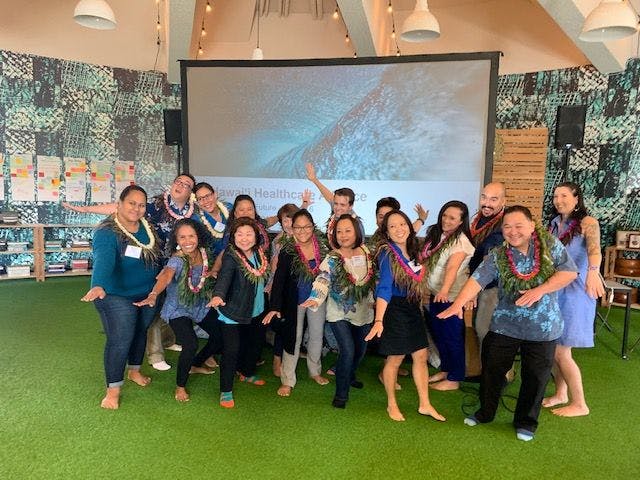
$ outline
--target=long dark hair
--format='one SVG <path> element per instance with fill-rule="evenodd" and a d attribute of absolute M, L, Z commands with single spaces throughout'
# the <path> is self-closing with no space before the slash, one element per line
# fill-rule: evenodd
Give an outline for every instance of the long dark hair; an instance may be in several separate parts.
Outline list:
<path fill-rule="evenodd" d="M 229 225 L 229 245 L 233 247 L 238 253 L 238 254 L 243 255 L 243 252 L 236 246 L 235 241 L 235 234 L 238 229 L 243 226 L 250 226 L 254 231 L 256 239 L 256 242 L 252 249 L 255 253 L 259 249 L 263 242 L 261 234 L 256 221 L 248 217 L 239 217 L 231 222 Z"/>
<path fill-rule="evenodd" d="M 391 215 L 400 215 L 404 219 L 408 226 L 409 230 L 409 235 L 406 242 L 406 249 L 409 256 L 409 260 L 417 261 L 419 253 L 419 242 L 417 238 L 411 222 L 408 216 L 401 210 L 394 209 L 386 213 L 380 228 L 382 238 L 388 242 L 392 242 L 388 234 L 388 222 Z"/>
<path fill-rule="evenodd" d="M 177 231 L 183 226 L 189 226 L 195 230 L 198 240 L 197 247 L 205 247 L 210 237 L 204 226 L 200 223 L 190 218 L 184 218 L 179 220 L 175 223 L 167 241 L 167 245 L 170 252 L 175 252 L 177 245 Z"/>
<path fill-rule="evenodd" d="M 356 238 L 355 237 L 355 242 L 352 248 L 356 248 L 361 246 L 363 242 L 363 237 L 362 232 L 358 223 L 356 219 L 352 215 L 347 213 L 348 214 L 342 214 L 337 220 L 335 224 L 334 231 L 334 238 L 336 247 L 340 246 L 337 240 L 337 226 L 340 221 L 346 220 L 350 221 L 354 229 Z"/>
<path fill-rule="evenodd" d="M 129 185 L 122 190 L 119 196 L 119 200 L 123 202 L 129 194 L 133 191 L 137 191 L 143 194 L 145 198 L 145 203 L 147 200 L 147 194 L 145 190 L 140 186 L 135 184 L 131 185 Z"/>
<path fill-rule="evenodd" d="M 569 189 L 573 196 L 577 198 L 577 204 L 574 210 L 569 214 L 569 219 L 574 219 L 579 222 L 585 217 L 589 215 L 589 214 L 584 203 L 582 190 L 578 184 L 571 182 L 562 182 L 555 187 L 554 190 L 563 187 Z M 553 213 L 554 211 L 554 215 L 559 215 L 554 205 Z"/>
<path fill-rule="evenodd" d="M 458 238 L 463 232 L 471 242 L 471 235 L 469 225 L 469 211 L 467 205 L 461 201 L 453 200 L 443 205 L 439 212 L 437 222 L 429 227 L 426 234 L 425 242 L 430 243 L 431 247 L 435 247 L 440 241 L 443 232 L 442 227 L 442 218 L 446 210 L 451 207 L 459 209 L 461 212 L 461 218 L 462 222 L 453 234 L 454 238 Z"/>
<path fill-rule="evenodd" d="M 235 199 L 231 210 L 229 215 L 228 224 L 235 220 L 236 220 L 235 211 L 238 204 L 242 201 L 249 201 L 253 206 L 255 213 L 255 221 L 262 223 L 264 222 L 258 214 L 256 207 L 255 202 L 251 196 L 244 194 L 239 194 Z"/>

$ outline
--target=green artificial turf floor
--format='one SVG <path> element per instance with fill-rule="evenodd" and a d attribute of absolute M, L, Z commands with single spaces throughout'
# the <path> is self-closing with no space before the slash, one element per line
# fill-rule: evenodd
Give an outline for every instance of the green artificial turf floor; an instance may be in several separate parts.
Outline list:
<path fill-rule="evenodd" d="M 631 478 L 637 474 L 640 463 L 640 347 L 625 362 L 619 356 L 623 309 L 613 308 L 610 318 L 614 333 L 599 329 L 595 347 L 574 352 L 582 370 L 591 416 L 567 420 L 543 410 L 536 439 L 528 444 L 515 439 L 510 413 L 502 407 L 494 423 L 471 428 L 463 425 L 463 404 L 473 404 L 475 384 L 464 384 L 466 392 L 431 392 L 432 403 L 448 418 L 445 424 L 417 415 L 417 396 L 410 378 L 401 379 L 400 405 L 407 420 L 398 424 L 387 418 L 384 389 L 376 378 L 382 360 L 376 356 L 366 357 L 359 374 L 366 388 L 353 391 L 346 410 L 331 408 L 334 384 L 322 387 L 308 379 L 303 361 L 299 365 L 299 382 L 289 399 L 276 396 L 278 380 L 270 374 L 269 352 L 265 349 L 266 364 L 259 371 L 269 381 L 265 387 L 235 384 L 236 409 L 226 411 L 217 405 L 219 374 L 192 376 L 189 385 L 192 401 L 179 405 L 173 398 L 175 371 L 157 372 L 146 366 L 142 369 L 154 378 L 148 389 L 126 382 L 118 411 L 105 411 L 98 406 L 103 394 L 102 347 L 104 338 L 95 308 L 78 300 L 88 287 L 88 278 L 59 278 L 40 283 L 24 280 L 0 282 L 0 377 L 3 385 L 0 397 L 0 479 L 80 479 L 107 478 L 162 479 L 376 478 L 401 479 L 457 478 L 462 479 Z M 640 311 L 632 312 L 631 344 L 640 334 Z M 169 363 L 176 365 L 178 353 L 166 352 Z M 517 394 L 518 380 L 506 392 Z"/>

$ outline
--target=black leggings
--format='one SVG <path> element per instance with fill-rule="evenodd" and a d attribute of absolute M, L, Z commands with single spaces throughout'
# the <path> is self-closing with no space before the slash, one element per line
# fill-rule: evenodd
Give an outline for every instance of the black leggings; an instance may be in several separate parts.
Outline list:
<path fill-rule="evenodd" d="M 209 334 L 209 338 L 203 348 L 196 354 L 198 347 L 198 338 L 193 328 L 193 322 L 191 318 L 187 317 L 180 317 L 169 320 L 169 323 L 176 336 L 176 342 L 183 347 L 178 360 L 176 385 L 179 387 L 185 387 L 189 376 L 189 372 L 192 366 L 201 366 L 207 358 L 216 352 L 215 324 L 217 320 L 217 316 L 215 310 L 211 309 L 205 317 L 198 325 Z"/>

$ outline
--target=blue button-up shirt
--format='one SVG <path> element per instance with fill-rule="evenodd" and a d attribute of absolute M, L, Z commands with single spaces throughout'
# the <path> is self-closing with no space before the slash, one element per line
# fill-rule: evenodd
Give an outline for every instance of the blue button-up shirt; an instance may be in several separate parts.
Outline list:
<path fill-rule="evenodd" d="M 520 295 L 513 295 L 505 291 L 502 279 L 499 276 L 497 265 L 497 249 L 491 251 L 471 276 L 484 288 L 496 279 L 498 283 L 498 289 L 499 300 L 491 321 L 490 330 L 499 334 L 523 340 L 536 341 L 550 341 L 559 338 L 563 331 L 563 322 L 558 304 L 557 291 L 544 295 L 541 299 L 530 307 L 515 306 L 515 301 Z M 577 271 L 576 265 L 569 256 L 566 249 L 556 238 L 549 250 L 556 271 Z M 521 273 L 526 274 L 532 270 L 534 263 L 534 254 L 533 241 L 531 239 L 527 255 L 523 254 L 518 250 L 509 246 L 512 253 L 517 270 Z"/>

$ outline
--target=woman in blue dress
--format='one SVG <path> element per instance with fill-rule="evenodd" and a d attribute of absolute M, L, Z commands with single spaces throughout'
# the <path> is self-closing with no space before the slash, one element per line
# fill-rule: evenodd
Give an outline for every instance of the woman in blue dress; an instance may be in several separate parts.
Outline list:
<path fill-rule="evenodd" d="M 555 415 L 569 417 L 589 415 L 589 409 L 585 400 L 580 369 L 572 356 L 572 347 L 594 347 L 593 326 L 596 307 L 596 299 L 604 294 L 604 287 L 599 271 L 601 260 L 599 221 L 587 214 L 580 187 L 576 183 L 566 182 L 557 186 L 554 192 L 553 202 L 557 216 L 551 221 L 550 230 L 566 247 L 569 254 L 578 267 L 579 273 L 575 280 L 559 292 L 559 303 L 564 323 L 564 330 L 556 348 L 554 360 L 554 378 L 556 390 L 554 395 L 543 399 L 543 407 L 552 407 L 567 404 L 551 410 Z"/>

